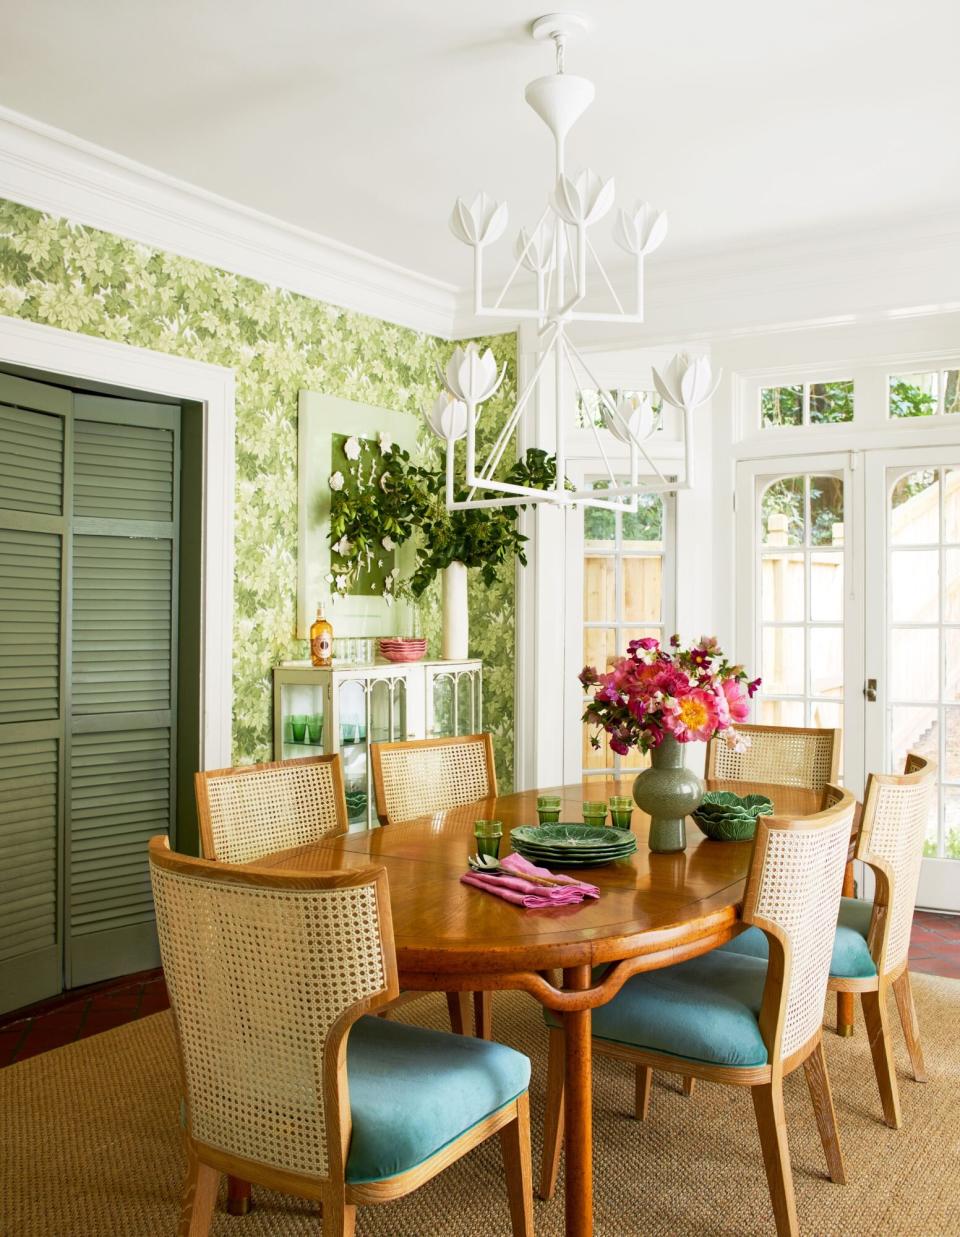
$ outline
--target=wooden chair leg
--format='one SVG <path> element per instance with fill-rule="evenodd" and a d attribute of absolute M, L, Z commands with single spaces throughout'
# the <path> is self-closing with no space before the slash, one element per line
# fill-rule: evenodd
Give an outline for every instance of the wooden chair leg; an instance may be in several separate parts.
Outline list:
<path fill-rule="evenodd" d="M 638 1121 L 645 1121 L 648 1115 L 651 1095 L 653 1076 L 653 1068 L 638 1064 L 635 1068 L 635 1116 Z"/>
<path fill-rule="evenodd" d="M 475 1031 L 476 1037 L 487 1040 L 492 1039 L 492 993 L 488 991 L 478 991 L 473 994 Z"/>
<path fill-rule="evenodd" d="M 243 1216 L 249 1213 L 253 1206 L 251 1184 L 239 1178 L 228 1176 L 226 1209 L 229 1214 L 236 1216 Z"/>
<path fill-rule="evenodd" d="M 335 1185 L 324 1191 L 322 1198 L 322 1237 L 355 1237 L 356 1206 L 346 1202 L 344 1189 L 341 1183 L 338 1189 Z"/>
<path fill-rule="evenodd" d="M 696 1079 L 691 1076 L 684 1076 L 683 1081 L 683 1093 L 688 1097 L 694 1094 Z"/>
<path fill-rule="evenodd" d="M 549 1042 L 544 1135 L 539 1194 L 542 1199 L 551 1199 L 555 1192 L 563 1137 L 564 1113 L 565 1049 L 563 1031 L 552 1028 L 549 1033 Z"/>
<path fill-rule="evenodd" d="M 927 1076 L 920 1039 L 919 1027 L 911 987 L 909 972 L 904 970 L 892 985 L 905 1040 L 912 1067 L 915 1080 L 924 1084 L 927 1080 Z"/>
<path fill-rule="evenodd" d="M 839 1184 L 845 1184 L 845 1173 L 829 1079 L 821 1043 L 804 1061 L 804 1070 L 825 1155 L 829 1175 L 832 1181 Z"/>
<path fill-rule="evenodd" d="M 205 1237 L 209 1234 L 218 1193 L 221 1174 L 218 1170 L 200 1162 L 188 1145 L 188 1160 L 187 1175 L 181 1198 L 181 1208 L 176 1237 Z"/>
<path fill-rule="evenodd" d="M 526 1093 L 517 1100 L 517 1117 L 500 1131 L 501 1148 L 504 1164 L 512 1226 L 513 1237 L 534 1237 L 529 1099 Z"/>
<path fill-rule="evenodd" d="M 778 1237 L 798 1237 L 798 1224 L 787 1138 L 782 1086 L 782 1082 L 752 1086 L 751 1091 Z"/>
<path fill-rule="evenodd" d="M 892 1052 L 885 991 L 861 992 L 861 1000 L 868 1037 L 872 1054 L 885 1123 L 892 1128 L 901 1128 L 901 1114 L 896 1073 Z"/>
<path fill-rule="evenodd" d="M 446 992 L 449 1017 L 452 1031 L 457 1034 L 470 1035 L 471 1017 L 471 1007 L 470 994 L 466 992 Z"/>

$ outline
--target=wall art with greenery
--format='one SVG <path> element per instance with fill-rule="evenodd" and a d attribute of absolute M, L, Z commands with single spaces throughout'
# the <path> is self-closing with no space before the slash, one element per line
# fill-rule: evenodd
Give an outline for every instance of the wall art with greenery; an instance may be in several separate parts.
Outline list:
<path fill-rule="evenodd" d="M 233 748 L 236 762 L 269 757 L 271 668 L 279 659 L 305 656 L 305 645 L 295 639 L 297 524 L 297 399 L 299 389 L 325 392 L 360 402 L 417 414 L 437 396 L 436 362 L 444 363 L 454 344 L 21 206 L 0 199 L 0 314 L 232 368 L 236 375 L 237 445 Z M 513 784 L 514 573 L 507 571 L 489 587 L 474 572 L 470 585 L 471 653 L 486 661 L 485 722 L 494 732 L 501 784 Z M 485 408 L 483 434 L 491 438 L 507 413 L 515 393 L 516 336 L 501 336 L 482 341 L 508 369 L 506 382 Z M 440 620 L 437 585 L 426 590 L 421 602 L 422 625 L 436 653 Z"/>

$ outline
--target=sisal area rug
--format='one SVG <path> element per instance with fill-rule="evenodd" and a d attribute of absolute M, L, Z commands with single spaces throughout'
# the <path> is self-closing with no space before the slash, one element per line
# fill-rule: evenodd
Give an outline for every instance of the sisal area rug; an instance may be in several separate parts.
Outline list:
<path fill-rule="evenodd" d="M 165 1012 L 0 1070 L 0 1232 L 5 1237 L 171 1237 L 175 1229 L 183 1163 L 177 1121 L 177 1089 L 170 1015 Z M 908 1075 L 898 1026 L 894 1032 L 905 1127 L 897 1132 L 884 1127 L 862 1020 L 853 1039 L 824 1035 L 849 1182 L 844 1188 L 828 1182 L 802 1070 L 786 1080 L 786 1106 L 801 1230 L 812 1237 L 935 1237 L 960 1233 L 960 981 L 917 975 L 914 984 L 930 1082 L 920 1087 Z M 678 1079 L 658 1075 L 647 1123 L 632 1120 L 633 1080 L 627 1067 L 600 1059 L 594 1063 L 596 1230 L 598 1237 L 681 1237 L 688 1234 L 770 1235 L 774 1232 L 750 1097 L 746 1090 L 701 1083 L 691 1099 L 681 1094 Z M 497 1139 L 493 1139 L 404 1201 L 358 1211 L 359 1237 L 499 1237 L 510 1233 Z M 545 1034 L 539 1007 L 523 994 L 497 994 L 494 999 L 495 1036 L 532 1056 L 533 1155 L 538 1166 L 545 1071 Z M 212 1232 L 220 1237 L 316 1237 L 320 1227 L 309 1203 L 255 1189 L 256 1209 L 244 1220 L 218 1212 Z M 446 1006 L 442 998 L 428 996 L 400 1011 L 404 1018 L 446 1030 Z M 563 1230 L 562 1183 L 554 1202 L 534 1204 L 539 1237 L 560 1237 Z"/>

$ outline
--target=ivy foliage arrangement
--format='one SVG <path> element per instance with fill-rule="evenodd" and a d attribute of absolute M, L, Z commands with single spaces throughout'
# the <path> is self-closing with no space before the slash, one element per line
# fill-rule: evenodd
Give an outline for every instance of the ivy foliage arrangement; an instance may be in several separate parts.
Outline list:
<path fill-rule="evenodd" d="M 395 568 L 387 577 L 383 589 L 387 603 L 406 592 L 419 599 L 439 572 L 457 560 L 479 569 L 484 585 L 494 584 L 502 565 L 516 558 L 526 566 L 524 544 L 528 539 L 517 529 L 519 507 L 448 511 L 445 504 L 445 470 L 413 462 L 408 452 L 382 438 L 379 442 L 356 438 L 349 440 L 344 450 L 351 462 L 346 478 L 339 472 L 331 476 L 330 538 L 332 555 L 330 584 L 340 594 L 348 593 L 362 571 L 369 570 L 384 552 L 389 553 L 416 534 L 416 563 L 409 580 L 401 581 Z M 513 484 L 546 488 L 556 481 L 556 459 L 542 450 L 532 448 L 506 472 L 504 479 Z M 468 491 L 460 486 L 455 492 L 458 501 L 466 498 Z"/>

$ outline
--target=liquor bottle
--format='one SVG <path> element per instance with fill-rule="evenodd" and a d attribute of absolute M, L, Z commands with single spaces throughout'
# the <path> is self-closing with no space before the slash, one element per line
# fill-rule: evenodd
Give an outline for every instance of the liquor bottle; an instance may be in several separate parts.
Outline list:
<path fill-rule="evenodd" d="M 317 609 L 317 617 L 310 629 L 310 646 L 311 660 L 314 667 L 328 668 L 332 666 L 333 629 L 330 623 L 326 620 L 322 603 Z"/>

